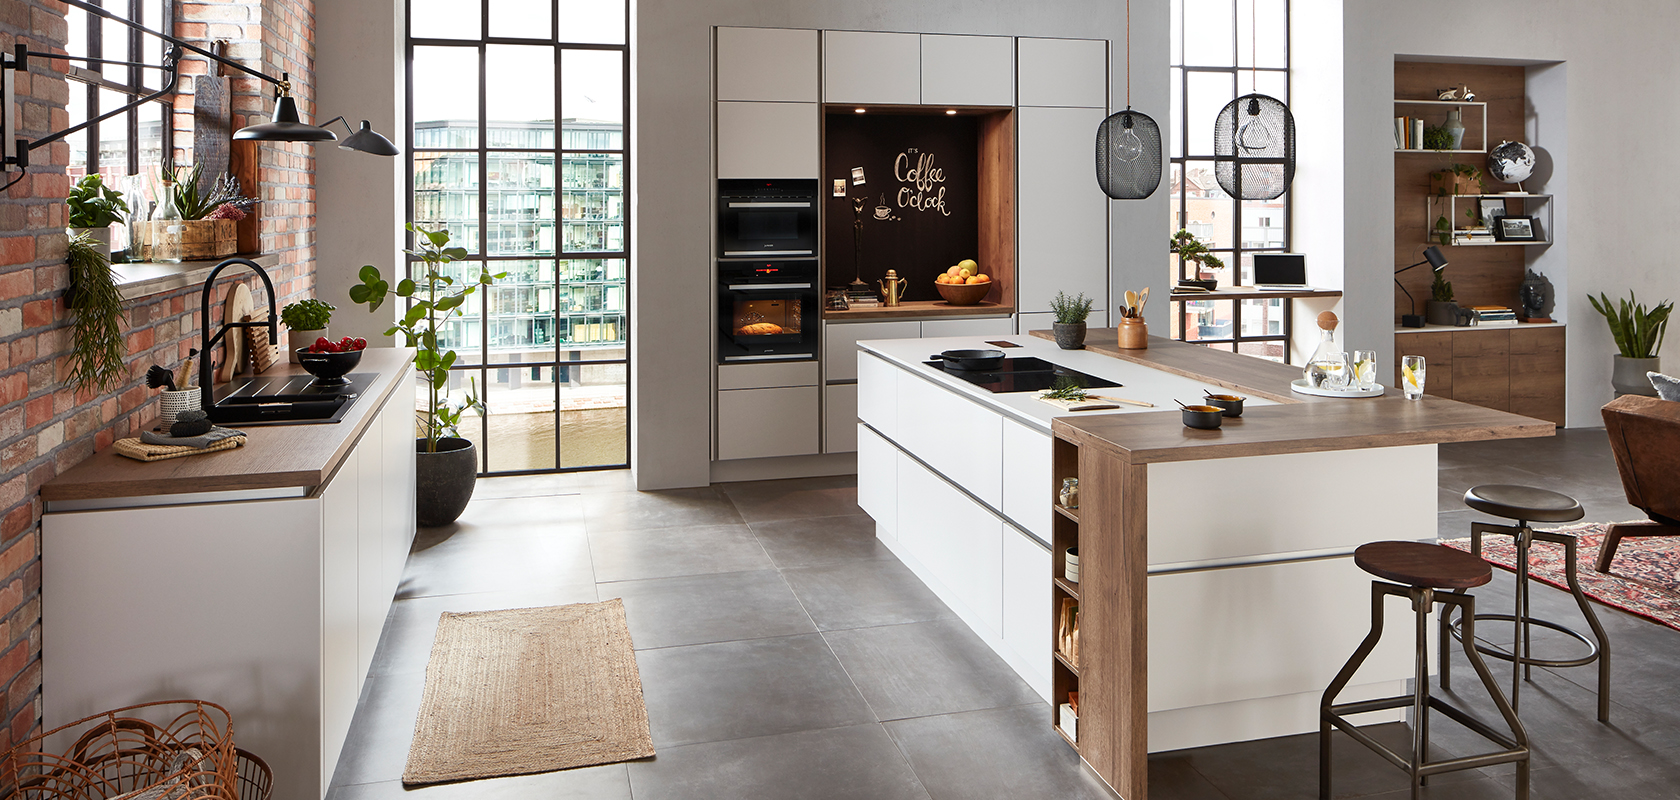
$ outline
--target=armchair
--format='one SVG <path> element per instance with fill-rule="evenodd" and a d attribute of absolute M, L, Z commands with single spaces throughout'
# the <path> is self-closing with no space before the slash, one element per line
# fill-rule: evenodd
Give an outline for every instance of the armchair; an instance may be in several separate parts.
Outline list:
<path fill-rule="evenodd" d="M 1598 572 L 1608 572 L 1617 547 L 1623 537 L 1680 536 L 1680 403 L 1646 396 L 1626 395 L 1604 406 L 1601 411 L 1628 502 L 1648 514 L 1649 521 L 1612 525 L 1607 533 L 1595 566 Z"/>

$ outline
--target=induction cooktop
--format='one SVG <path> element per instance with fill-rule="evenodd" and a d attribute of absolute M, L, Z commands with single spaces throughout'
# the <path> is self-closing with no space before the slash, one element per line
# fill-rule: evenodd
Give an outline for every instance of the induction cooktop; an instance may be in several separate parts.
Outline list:
<path fill-rule="evenodd" d="M 940 370 L 994 393 L 1039 392 L 1051 388 L 1062 378 L 1072 379 L 1085 388 L 1098 388 L 1119 387 L 1121 384 L 1057 365 L 1035 357 L 1005 358 L 997 368 L 983 371 L 954 369 L 941 361 L 924 362 L 929 366 Z"/>

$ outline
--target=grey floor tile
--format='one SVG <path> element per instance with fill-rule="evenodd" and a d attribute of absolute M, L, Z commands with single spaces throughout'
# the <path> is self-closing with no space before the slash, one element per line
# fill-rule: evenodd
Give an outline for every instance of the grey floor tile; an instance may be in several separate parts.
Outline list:
<path fill-rule="evenodd" d="M 583 584 L 544 586 L 503 591 L 431 596 L 396 600 L 390 609 L 370 671 L 370 676 L 423 671 L 428 661 L 440 616 L 443 612 L 461 612 L 534 607 L 594 602 L 598 600 L 596 584 Z"/>
<path fill-rule="evenodd" d="M 1680 754 L 1674 750 L 1641 755 L 1591 761 L 1569 768 L 1534 769 L 1530 775 L 1531 800 L 1579 800 L 1589 798 L 1680 798 Z M 1508 787 L 1514 785 L 1514 776 L 1503 776 L 1499 780 Z"/>
<path fill-rule="evenodd" d="M 591 530 L 588 536 L 597 580 L 605 582 L 635 580 L 700 574 L 747 571 L 771 568 L 773 564 L 756 538 L 744 524 L 606 531 Z"/>
<path fill-rule="evenodd" d="M 806 635 L 648 650 L 637 652 L 653 738 L 657 747 L 745 738 L 862 724 L 875 719 L 820 635 Z"/>
<path fill-rule="evenodd" d="M 778 571 L 762 570 L 598 584 L 601 598 L 623 597 L 628 624 L 636 650 L 781 636 L 814 632 L 816 628 Z"/>
<path fill-rule="evenodd" d="M 454 524 L 458 528 L 492 534 L 506 530 L 528 532 L 533 528 L 540 530 L 580 530 L 585 521 L 583 498 L 575 494 L 501 498 L 476 496 L 462 515 Z"/>
<path fill-rule="evenodd" d="M 784 800 L 926 800 L 928 796 L 888 734 L 878 725 L 871 724 L 756 738 L 664 748 L 654 759 L 630 764 L 630 778 L 637 800 L 737 800 L 745 797 Z"/>
<path fill-rule="evenodd" d="M 824 637 L 880 721 L 1036 703 L 1042 699 L 961 620 L 951 619 L 928 622 L 827 632 Z"/>
<path fill-rule="evenodd" d="M 474 499 L 521 497 L 626 491 L 634 491 L 634 485 L 630 471 L 626 469 L 554 474 L 511 476 L 479 479 L 474 492 Z"/>
<path fill-rule="evenodd" d="M 777 566 L 787 568 L 821 565 L 856 560 L 885 560 L 896 558 L 877 537 L 875 521 L 866 515 L 852 514 L 843 516 L 819 517 L 751 523 L 750 527 Z"/>
<path fill-rule="evenodd" d="M 1111 800 L 1114 796 L 1098 777 L 1084 767 L 1076 752 L 1048 726 L 1049 708 L 1041 704 L 886 722 L 887 729 L 907 757 L 913 770 L 935 800 L 1014 800 L 1036 798 Z"/>
<path fill-rule="evenodd" d="M 955 617 L 952 611 L 907 568 L 895 560 L 849 562 L 822 566 L 783 570 L 784 575 L 821 631 L 911 623 Z"/>
<path fill-rule="evenodd" d="M 1188 759 L 1170 754 L 1159 756 L 1151 756 L 1148 763 L 1148 789 L 1150 800 L 1229 800 L 1229 796 L 1219 790 L 1189 764 Z"/>
<path fill-rule="evenodd" d="M 583 496 L 586 523 L 591 533 L 614 531 L 735 524 L 744 522 L 735 507 L 723 494 L 713 487 L 642 492 L 614 492 L 588 493 Z"/>
<path fill-rule="evenodd" d="M 1486 776 L 1478 776 L 1472 779 L 1449 782 L 1442 782 L 1438 779 L 1432 781 L 1430 785 L 1424 787 L 1421 796 L 1424 800 L 1513 800 L 1513 788 Z M 1367 800 L 1411 800 L 1412 796 L 1409 788 L 1362 796 Z"/>
<path fill-rule="evenodd" d="M 632 796 L 627 764 L 623 763 L 534 774 L 406 788 L 398 780 L 336 786 L 328 792 L 326 800 L 530 800 L 535 797 L 544 800 L 630 800 Z"/>
<path fill-rule="evenodd" d="M 1317 797 L 1319 785 L 1319 736 L 1314 733 L 1178 751 L 1176 755 L 1186 758 L 1190 766 L 1231 797 L 1252 800 Z M 1332 795 L 1338 798 L 1362 796 L 1409 788 L 1409 776 L 1368 748 L 1339 731 L 1332 734 Z M 1401 722 L 1368 726 L 1363 730 L 1384 745 L 1402 754 L 1410 751 L 1410 728 Z M 1469 771 L 1440 775 L 1430 781 L 1441 786 L 1479 780 L 1487 776 Z M 1439 745 L 1432 734 L 1432 760 L 1461 754 Z M 1441 791 L 1438 797 L 1453 797 L 1450 792 Z"/>
<path fill-rule="evenodd" d="M 759 522 L 772 520 L 849 515 L 863 513 L 857 504 L 856 475 L 834 477 L 718 484 L 718 488 L 729 498 L 746 522 Z"/>
<path fill-rule="evenodd" d="M 410 557 L 396 596 L 400 599 L 429 596 L 503 590 L 513 587 L 535 587 L 592 583 L 597 580 L 591 557 L 589 537 L 580 529 L 569 529 L 561 532 L 481 535 L 472 530 L 461 530 L 446 538 L 426 543 L 417 542 Z"/>
<path fill-rule="evenodd" d="M 424 672 L 412 672 L 385 676 L 369 681 L 359 702 L 331 783 L 335 786 L 354 784 L 400 781 L 406 763 L 424 687 Z"/>

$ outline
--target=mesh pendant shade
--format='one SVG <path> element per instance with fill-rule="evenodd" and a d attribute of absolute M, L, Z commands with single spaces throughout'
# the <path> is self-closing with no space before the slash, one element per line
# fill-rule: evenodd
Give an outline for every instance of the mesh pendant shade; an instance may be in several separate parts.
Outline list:
<path fill-rule="evenodd" d="M 1108 197 L 1114 199 L 1141 199 L 1149 197 L 1158 187 L 1162 172 L 1161 136 L 1157 123 L 1149 117 L 1128 108 L 1106 118 L 1099 127 L 1096 139 L 1096 167 L 1098 183 Z"/>
<path fill-rule="evenodd" d="M 1267 95 L 1249 94 L 1238 98 L 1225 106 L 1216 118 L 1214 137 L 1215 173 L 1219 184 L 1231 197 L 1247 200 L 1268 200 L 1278 198 L 1289 188 L 1295 169 L 1295 134 L 1293 117 L 1284 103 Z"/>

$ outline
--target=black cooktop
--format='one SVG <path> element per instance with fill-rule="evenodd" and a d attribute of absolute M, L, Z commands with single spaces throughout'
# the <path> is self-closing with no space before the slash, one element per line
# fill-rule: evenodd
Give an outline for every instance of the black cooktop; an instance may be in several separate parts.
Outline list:
<path fill-rule="evenodd" d="M 1035 357 L 1005 358 L 997 369 L 981 371 L 962 370 L 949 367 L 942 361 L 924 362 L 928 365 L 995 393 L 1036 392 L 1052 388 L 1060 378 L 1071 378 L 1085 388 L 1098 388 L 1117 387 L 1121 384 L 1053 364 Z"/>

